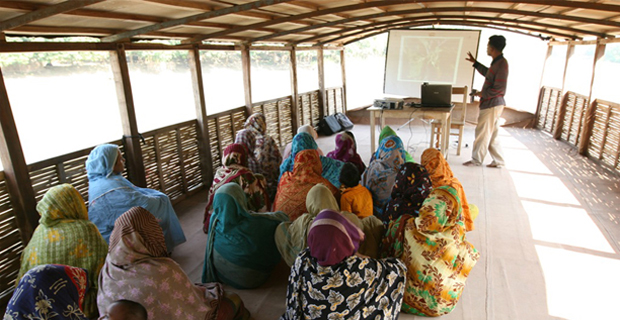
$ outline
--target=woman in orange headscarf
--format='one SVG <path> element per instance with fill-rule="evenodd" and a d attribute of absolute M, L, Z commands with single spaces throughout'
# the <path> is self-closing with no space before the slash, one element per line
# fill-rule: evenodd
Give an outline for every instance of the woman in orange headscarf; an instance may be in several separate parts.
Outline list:
<path fill-rule="evenodd" d="M 466 231 L 470 231 L 474 229 L 474 220 L 477 216 L 479 210 L 474 206 L 470 209 L 463 187 L 459 180 L 455 177 L 449 165 L 439 150 L 432 148 L 428 148 L 423 153 L 421 159 L 421 164 L 425 167 L 429 174 L 434 188 L 442 186 L 450 186 L 456 190 L 461 203 L 463 219 L 465 224 Z"/>

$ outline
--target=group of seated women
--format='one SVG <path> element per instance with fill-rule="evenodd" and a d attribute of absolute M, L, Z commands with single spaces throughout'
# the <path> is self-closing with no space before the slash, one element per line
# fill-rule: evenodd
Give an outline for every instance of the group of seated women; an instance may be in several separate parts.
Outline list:
<path fill-rule="evenodd" d="M 473 230 L 478 208 L 468 205 L 462 186 L 439 151 L 431 148 L 423 152 L 420 165 L 407 153 L 400 138 L 387 126 L 380 135 L 380 145 L 366 166 L 357 152 L 357 145 L 353 133 L 345 132 L 336 135 L 336 148 L 325 156 L 316 143 L 316 133 L 310 125 L 301 127 L 282 157 L 276 142 L 268 135 L 265 117 L 259 113 L 251 116 L 232 144 L 225 149 L 207 195 L 203 231 L 207 233 L 202 283 L 193 284 L 177 263 L 170 258 L 170 253 L 185 237 L 168 198 L 158 191 L 136 187 L 123 177 L 123 160 L 117 145 L 101 145 L 92 151 L 86 163 L 90 185 L 88 211 L 78 191 L 66 184 L 50 189 L 37 207 L 41 217 L 40 224 L 23 254 L 19 286 L 32 286 L 34 278 L 43 270 L 56 270 L 53 278 L 65 284 L 66 292 L 56 290 L 54 294 L 65 294 L 63 299 L 35 292 L 28 296 L 17 291 L 9 303 L 5 319 L 27 319 L 37 312 L 53 312 L 63 319 L 96 318 L 99 314 L 112 320 L 118 310 L 139 316 L 141 306 L 150 319 L 247 319 L 251 316 L 237 295 L 223 290 L 223 284 L 240 289 L 251 289 L 264 285 L 281 259 L 291 268 L 287 291 L 286 310 L 280 319 L 396 319 L 401 311 L 418 315 L 437 316 L 451 312 L 461 296 L 466 279 L 480 255 L 465 238 L 465 232 Z M 43 299 L 47 301 L 45 310 L 38 307 Z"/>

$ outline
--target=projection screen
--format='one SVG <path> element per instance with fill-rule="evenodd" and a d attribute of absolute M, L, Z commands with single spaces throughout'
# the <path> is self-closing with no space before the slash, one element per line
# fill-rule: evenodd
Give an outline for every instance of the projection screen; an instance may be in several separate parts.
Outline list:
<path fill-rule="evenodd" d="M 384 83 L 384 93 L 412 97 L 420 97 L 420 87 L 422 83 L 427 82 L 433 84 L 450 84 L 454 87 L 468 86 L 471 90 L 473 81 L 474 69 L 471 63 L 465 60 L 468 51 L 477 58 L 480 30 L 417 29 L 413 30 L 393 30 L 389 32 Z"/>

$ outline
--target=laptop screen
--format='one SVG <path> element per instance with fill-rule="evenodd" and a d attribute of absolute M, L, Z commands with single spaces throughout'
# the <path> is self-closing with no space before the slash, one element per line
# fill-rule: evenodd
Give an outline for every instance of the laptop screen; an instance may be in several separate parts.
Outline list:
<path fill-rule="evenodd" d="M 450 107 L 451 105 L 452 86 L 448 84 L 430 84 L 426 83 L 421 85 L 421 103 L 423 107 Z"/>

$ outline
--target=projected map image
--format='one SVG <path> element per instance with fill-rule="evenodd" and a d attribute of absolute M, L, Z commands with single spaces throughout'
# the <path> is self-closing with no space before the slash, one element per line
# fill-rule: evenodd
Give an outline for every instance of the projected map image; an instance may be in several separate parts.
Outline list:
<path fill-rule="evenodd" d="M 405 37 L 401 37 L 401 42 L 398 69 L 398 81 L 408 81 L 438 83 L 455 83 L 457 78 L 457 72 L 459 63 L 463 60 L 462 52 L 463 39 L 459 37 Z"/>

